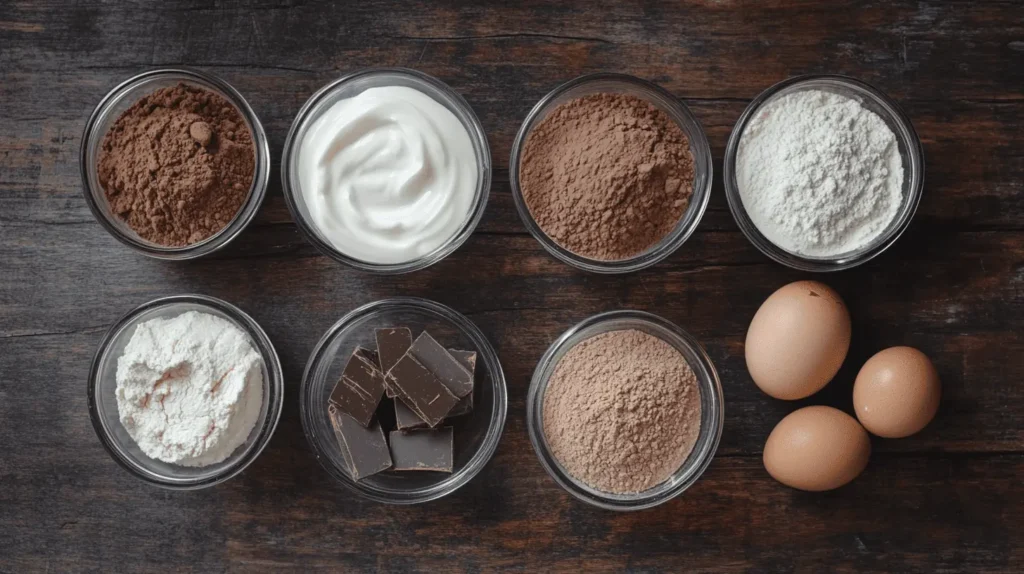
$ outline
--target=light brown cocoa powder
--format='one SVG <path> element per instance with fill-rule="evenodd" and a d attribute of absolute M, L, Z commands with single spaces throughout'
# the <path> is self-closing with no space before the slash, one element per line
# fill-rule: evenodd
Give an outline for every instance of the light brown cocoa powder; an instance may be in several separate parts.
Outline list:
<path fill-rule="evenodd" d="M 531 133 L 524 147 L 519 176 L 523 200 L 542 231 L 565 249 L 588 258 L 606 261 L 627 259 L 644 253 L 671 232 L 686 211 L 693 188 L 694 164 L 687 136 L 666 113 L 643 99 L 625 94 L 604 93 L 584 96 L 562 104 L 541 121 Z"/>
<path fill-rule="evenodd" d="M 544 436 L 552 454 L 569 474 L 597 490 L 613 493 L 628 493 L 645 491 L 665 481 L 684 463 L 699 437 L 701 414 L 700 392 L 692 368 L 678 351 L 660 338 L 638 330 L 629 329 L 604 333 L 582 341 L 567 352 L 558 363 L 548 384 L 542 406 Z"/>
<path fill-rule="evenodd" d="M 157 90 L 142 98 L 118 117 L 103 139 L 98 160 L 98 177 L 112 211 L 143 239 L 163 246 L 178 247 L 196 243 L 214 235 L 230 223 L 248 196 L 255 172 L 255 155 L 251 132 L 237 109 L 219 94 L 191 85 L 181 84 Z"/>

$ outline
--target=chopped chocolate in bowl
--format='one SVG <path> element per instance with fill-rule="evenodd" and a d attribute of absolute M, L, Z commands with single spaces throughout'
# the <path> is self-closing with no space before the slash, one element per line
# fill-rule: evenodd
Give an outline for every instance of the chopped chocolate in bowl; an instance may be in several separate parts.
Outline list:
<path fill-rule="evenodd" d="M 454 443 L 452 426 L 439 427 L 440 423 L 472 411 L 472 393 L 475 386 L 476 352 L 447 350 L 424 329 L 413 342 L 409 327 L 388 327 L 374 329 L 376 351 L 356 346 L 328 400 L 328 409 L 347 468 L 354 479 L 359 480 L 385 470 L 428 470 L 449 473 L 453 471 Z M 389 439 L 385 442 L 382 426 L 389 427 Z M 385 386 L 391 393 L 385 398 Z"/>
<path fill-rule="evenodd" d="M 498 355 L 483 333 L 469 319 L 447 307 L 428 300 L 402 297 L 375 301 L 349 312 L 324 334 L 307 363 L 300 394 L 300 408 L 304 432 L 323 468 L 346 488 L 367 499 L 392 504 L 412 504 L 430 501 L 451 493 L 468 483 L 493 456 L 503 429 L 507 408 L 507 393 Z M 370 358 L 375 372 L 383 372 L 386 391 L 368 377 L 345 381 L 350 363 L 365 364 L 364 358 Z M 352 416 L 363 416 L 371 404 L 376 408 L 366 425 Z M 343 403 L 337 399 L 359 393 L 359 402 Z"/>

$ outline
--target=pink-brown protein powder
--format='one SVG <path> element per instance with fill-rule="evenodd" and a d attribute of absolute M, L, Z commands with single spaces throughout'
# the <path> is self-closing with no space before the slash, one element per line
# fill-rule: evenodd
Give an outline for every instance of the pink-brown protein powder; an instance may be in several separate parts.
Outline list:
<path fill-rule="evenodd" d="M 684 357 L 668 343 L 653 335 L 631 329 L 608 332 L 586 339 L 568 351 L 558 363 L 546 389 L 542 407 L 544 435 L 553 456 L 571 476 L 597 490 L 619 494 L 645 491 L 665 481 L 685 462 L 699 437 L 701 414 L 700 392 L 695 375 Z"/>

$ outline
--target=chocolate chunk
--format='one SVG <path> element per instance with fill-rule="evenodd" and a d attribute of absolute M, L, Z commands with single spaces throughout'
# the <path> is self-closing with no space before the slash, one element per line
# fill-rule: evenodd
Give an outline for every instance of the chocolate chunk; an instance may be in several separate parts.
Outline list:
<path fill-rule="evenodd" d="M 393 387 L 407 406 L 431 427 L 440 423 L 459 400 L 448 388 L 411 354 L 407 353 L 386 375 L 387 383 Z"/>
<path fill-rule="evenodd" d="M 392 467 L 392 461 L 386 440 L 383 432 L 379 425 L 375 422 L 370 428 L 366 428 L 349 415 L 342 412 L 333 404 L 328 407 L 329 417 L 340 445 L 350 473 L 354 480 L 359 480 Z"/>
<path fill-rule="evenodd" d="M 404 401 L 400 398 L 394 399 L 394 408 L 396 428 L 400 430 L 409 430 L 429 427 L 427 423 L 423 420 L 413 411 L 405 405 Z"/>
<path fill-rule="evenodd" d="M 394 411 L 395 425 L 399 431 L 410 431 L 416 429 L 424 429 L 428 425 L 400 399 L 394 399 Z M 476 368 L 476 351 L 458 351 L 453 348 L 448 351 L 472 373 Z M 473 410 L 473 392 L 464 397 L 446 414 L 450 417 L 467 414 Z"/>
<path fill-rule="evenodd" d="M 375 330 L 375 337 L 382 370 L 386 373 L 399 361 L 413 343 L 411 331 L 409 328 L 402 327 L 398 328 L 380 328 Z"/>
<path fill-rule="evenodd" d="M 475 378 L 475 369 L 477 357 L 477 353 L 472 351 L 448 349 L 452 356 L 461 363 L 471 374 Z M 460 416 L 471 412 L 474 404 L 474 392 L 472 391 L 461 398 L 458 404 L 449 412 L 448 417 Z"/>
<path fill-rule="evenodd" d="M 435 471 L 451 473 L 453 469 L 453 427 L 445 427 L 440 429 L 405 431 L 391 431 L 390 436 L 391 455 L 394 462 L 393 471 Z"/>
<path fill-rule="evenodd" d="M 410 430 L 427 427 L 426 422 L 421 419 L 398 398 L 394 402 L 394 410 L 396 421 L 396 425 L 399 430 Z M 448 350 L 470 373 L 474 373 L 475 369 L 477 353 L 472 351 L 453 350 Z M 447 418 L 467 414 L 473 410 L 473 392 L 460 399 L 452 410 L 448 413 Z"/>
<path fill-rule="evenodd" d="M 413 356 L 457 397 L 464 397 L 473 390 L 473 374 L 446 350 L 428 333 L 424 331 L 413 343 L 406 353 Z"/>
<path fill-rule="evenodd" d="M 363 348 L 356 348 L 349 360 L 329 399 L 342 412 L 351 416 L 365 427 L 369 427 L 373 415 L 384 393 L 384 375 L 378 366 L 376 353 Z"/>
<path fill-rule="evenodd" d="M 363 347 L 356 347 L 353 353 L 354 355 L 358 354 L 362 359 L 370 364 L 378 370 L 381 370 L 379 358 L 379 354 L 376 352 Z"/>
<path fill-rule="evenodd" d="M 403 327 L 398 328 L 380 328 L 375 330 L 376 343 L 382 371 L 386 374 L 405 354 L 413 342 L 411 329 Z M 386 389 L 386 393 L 389 398 L 394 398 L 397 394 L 389 385 Z"/>
<path fill-rule="evenodd" d="M 447 416 L 449 418 L 465 415 L 472 412 L 474 404 L 473 394 L 471 393 L 461 399 L 460 399 L 458 404 L 454 407 L 452 409 Z"/>

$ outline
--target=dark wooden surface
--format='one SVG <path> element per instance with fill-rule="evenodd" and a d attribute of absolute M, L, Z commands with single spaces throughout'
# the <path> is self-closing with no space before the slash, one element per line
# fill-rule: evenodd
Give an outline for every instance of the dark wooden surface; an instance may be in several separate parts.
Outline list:
<path fill-rule="evenodd" d="M 1024 116 L 1024 4 L 1017 2 L 623 2 L 570 7 L 569 3 L 325 2 L 266 0 L 239 7 L 199 0 L 158 2 L 10 0 L 0 3 L 0 571 L 283 571 L 316 567 L 342 570 L 519 571 L 1021 571 L 1024 567 Z M 888 253 L 862 268 L 825 277 L 847 300 L 854 320 L 854 344 L 842 373 L 820 395 L 798 404 L 824 402 L 849 410 L 852 380 L 860 364 L 878 349 L 895 344 L 917 345 L 934 359 L 945 391 L 938 417 L 923 433 L 904 440 L 876 441 L 868 471 L 848 487 L 826 494 L 797 493 L 770 480 L 759 455 L 773 424 L 798 405 L 771 400 L 756 389 L 743 367 L 742 343 L 746 325 L 763 298 L 788 281 L 807 277 L 766 260 L 743 238 L 729 215 L 719 180 L 699 231 L 675 255 L 653 269 L 619 278 L 585 275 L 551 259 L 522 228 L 509 193 L 507 163 L 511 141 L 526 112 L 550 88 L 578 74 L 618 70 L 656 81 L 688 102 L 708 132 L 719 175 L 724 144 L 745 103 L 773 82 L 804 72 L 848 73 L 875 84 L 902 104 L 924 141 L 928 168 L 924 197 L 911 229 Z M 481 118 L 490 139 L 496 171 L 488 212 L 474 237 L 454 255 L 428 271 L 382 279 L 352 271 L 318 254 L 295 229 L 282 200 L 276 161 L 293 115 L 312 91 L 346 71 L 377 65 L 408 65 L 436 75 L 464 94 Z M 297 399 L 303 362 L 324 330 L 349 309 L 384 296 L 421 295 L 453 306 L 475 320 L 498 348 L 508 379 L 510 406 L 505 434 L 494 460 L 471 484 L 447 499 L 410 509 L 361 502 L 338 486 L 315 462 L 300 428 Z M 562 492 L 536 462 L 524 425 L 524 399 L 534 363 L 557 334 L 592 313 L 619 308 L 647 309 L 677 322 L 704 342 L 724 380 L 726 429 L 718 455 L 704 477 L 682 497 L 655 510 L 623 515 L 590 509 Z M 122 471 L 99 445 L 87 416 L 85 390 L 86 369 L 103 331 L 123 312 L 154 297 L 185 292 L 209 293 L 243 307 L 265 327 L 279 350 L 288 383 L 280 428 L 264 453 L 243 475 L 207 491 L 180 494 L 148 487 Z M 211 259 L 177 265 L 150 260 L 128 251 L 96 225 L 82 197 L 77 152 L 87 114 L 108 89 L 127 76 L 161 65 L 192 65 L 222 75 L 246 96 L 267 127 L 275 160 L 271 193 L 254 225 L 228 250 Z"/>

